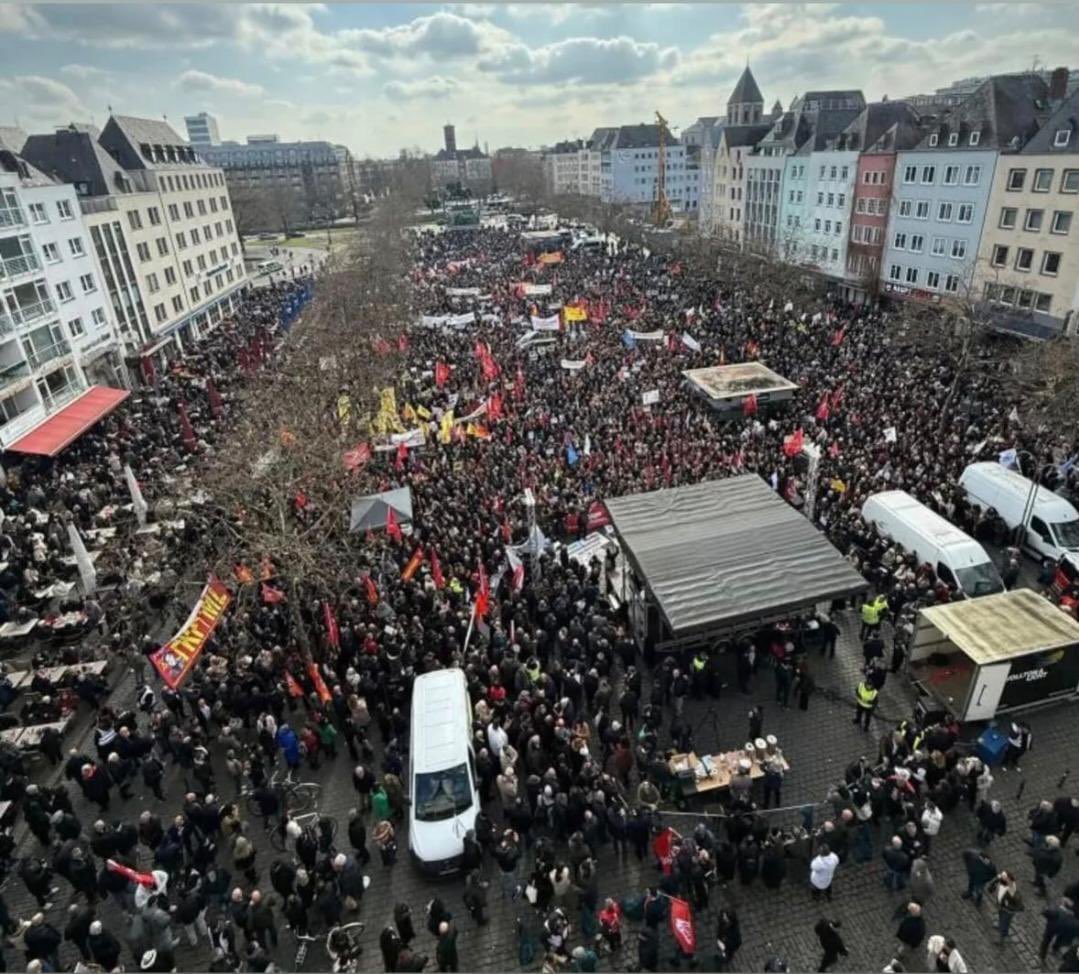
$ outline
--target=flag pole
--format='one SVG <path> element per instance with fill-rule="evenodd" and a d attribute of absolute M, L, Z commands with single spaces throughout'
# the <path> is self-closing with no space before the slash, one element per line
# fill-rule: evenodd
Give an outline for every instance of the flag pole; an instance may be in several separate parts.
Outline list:
<path fill-rule="evenodd" d="M 473 631 L 476 615 L 476 603 L 474 599 L 471 603 L 472 607 L 469 623 L 462 651 L 462 657 L 467 656 L 467 652 L 471 636 Z"/>

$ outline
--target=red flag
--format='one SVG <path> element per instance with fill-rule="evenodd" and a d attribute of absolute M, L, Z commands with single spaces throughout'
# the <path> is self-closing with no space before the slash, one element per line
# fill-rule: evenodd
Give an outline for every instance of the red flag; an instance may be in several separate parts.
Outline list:
<path fill-rule="evenodd" d="M 318 666 L 313 661 L 307 665 L 307 671 L 314 685 L 317 694 L 322 702 L 327 704 L 331 699 L 331 695 L 326 685 Z"/>
<path fill-rule="evenodd" d="M 493 393 L 488 400 L 488 416 L 491 421 L 496 420 L 502 417 L 503 409 L 502 397 L 500 393 Z"/>
<path fill-rule="evenodd" d="M 840 452 L 840 448 L 837 442 L 833 442 L 829 447 L 828 452 L 829 456 L 834 459 L 839 456 Z"/>
<path fill-rule="evenodd" d="M 654 838 L 652 845 L 652 849 L 661 866 L 664 875 L 670 875 L 673 869 L 673 841 L 678 835 L 672 828 L 667 827 Z"/>
<path fill-rule="evenodd" d="M 752 393 L 744 399 L 742 405 L 743 414 L 747 416 L 756 415 L 758 408 L 757 395 Z"/>
<path fill-rule="evenodd" d="M 409 560 L 402 572 L 402 580 L 409 581 L 413 578 L 420 567 L 424 559 L 424 554 L 423 549 L 418 547 Z"/>
<path fill-rule="evenodd" d="M 148 385 L 156 385 L 156 368 L 152 356 L 146 356 L 140 359 L 140 365 L 144 380 Z"/>
<path fill-rule="evenodd" d="M 260 581 L 267 581 L 273 578 L 276 573 L 275 568 L 269 555 L 263 555 L 260 561 Z"/>
<path fill-rule="evenodd" d="M 397 343 L 398 350 L 403 353 L 407 351 L 409 347 L 409 339 L 406 333 L 402 333 L 398 336 Z"/>
<path fill-rule="evenodd" d="M 332 607 L 329 601 L 323 601 L 323 616 L 327 634 L 327 641 L 329 645 L 336 649 L 340 649 L 340 633 L 338 624 Z"/>
<path fill-rule="evenodd" d="M 351 450 L 345 452 L 342 457 L 345 468 L 348 472 L 352 473 L 356 472 L 364 466 L 371 456 L 371 447 L 365 442 L 359 444 Z"/>
<path fill-rule="evenodd" d="M 745 355 L 750 358 L 756 358 L 759 354 L 759 344 L 753 340 L 748 340 L 745 345 Z"/>
<path fill-rule="evenodd" d="M 440 361 L 435 363 L 434 372 L 435 383 L 438 388 L 442 388 L 449 379 L 451 370 L 449 366 Z"/>
<path fill-rule="evenodd" d="M 280 590 L 264 582 L 261 586 L 261 595 L 262 599 L 265 604 L 276 604 L 286 600 L 285 594 Z"/>
<path fill-rule="evenodd" d="M 380 356 L 384 356 L 392 350 L 390 345 L 386 340 L 379 336 L 374 339 L 372 343 L 374 351 Z"/>
<path fill-rule="evenodd" d="M 831 341 L 832 347 L 837 347 L 841 345 L 845 337 L 845 327 L 836 330 L 833 334 Z"/>
<path fill-rule="evenodd" d="M 690 905 L 686 900 L 671 897 L 669 916 L 671 932 L 680 950 L 684 955 L 693 956 L 696 950 L 696 937 Z"/>
<path fill-rule="evenodd" d="M 399 471 L 403 470 L 407 462 L 409 453 L 407 445 L 403 442 L 398 444 L 396 454 L 395 465 L 395 469 Z"/>
<path fill-rule="evenodd" d="M 379 592 L 376 584 L 368 572 L 361 576 L 364 584 L 366 597 L 368 604 L 372 606 L 377 605 L 380 599 Z"/>
<path fill-rule="evenodd" d="M 285 676 L 286 686 L 290 697 L 295 698 L 302 698 L 303 694 L 303 690 L 291 673 L 286 671 Z"/>
<path fill-rule="evenodd" d="M 803 429 L 799 426 L 794 433 L 784 438 L 782 450 L 787 457 L 793 457 L 800 453 L 804 444 L 804 434 Z"/>
<path fill-rule="evenodd" d="M 432 577 L 436 587 L 440 589 L 444 587 L 445 583 L 445 579 L 442 570 L 441 564 L 436 551 L 432 550 L 430 557 L 431 571 Z"/>
<path fill-rule="evenodd" d="M 223 410 L 223 402 L 212 379 L 208 378 L 206 382 L 206 390 L 211 412 L 215 419 L 220 418 Z"/>
<path fill-rule="evenodd" d="M 478 564 L 478 589 L 476 597 L 475 610 L 476 616 L 482 619 L 486 616 L 489 608 L 490 590 L 488 577 L 484 566 L 481 560 Z"/>
<path fill-rule="evenodd" d="M 825 393 L 822 397 L 818 405 L 816 412 L 816 419 L 820 421 L 827 421 L 830 415 L 829 401 L 830 397 L 828 393 Z"/>
<path fill-rule="evenodd" d="M 109 858 L 106 863 L 107 869 L 112 872 L 123 876 L 134 883 L 151 888 L 156 887 L 157 881 L 152 874 L 139 872 L 115 861 Z"/>
<path fill-rule="evenodd" d="M 525 389 L 525 378 L 521 365 L 517 366 L 514 388 L 514 398 L 520 400 L 523 398 Z"/>
<path fill-rule="evenodd" d="M 182 440 L 186 448 L 190 452 L 194 452 L 196 448 L 196 437 L 188 415 L 186 403 L 181 400 L 178 405 L 178 410 Z"/>
<path fill-rule="evenodd" d="M 512 537 L 512 533 L 511 526 L 508 520 L 503 520 L 500 527 L 502 536 L 506 544 L 511 543 Z"/>
<path fill-rule="evenodd" d="M 493 381 L 499 375 L 499 368 L 489 352 L 482 358 L 482 372 L 483 376 L 486 381 Z"/>
<path fill-rule="evenodd" d="M 388 535 L 398 541 L 401 541 L 403 537 L 395 511 L 392 507 L 388 507 L 387 512 L 386 530 Z"/>

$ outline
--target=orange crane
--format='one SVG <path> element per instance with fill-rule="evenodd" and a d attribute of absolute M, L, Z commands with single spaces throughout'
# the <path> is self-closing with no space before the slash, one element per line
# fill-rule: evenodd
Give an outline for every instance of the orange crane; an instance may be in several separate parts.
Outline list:
<path fill-rule="evenodd" d="M 671 217 L 671 208 L 666 192 L 666 172 L 665 163 L 666 139 L 668 132 L 668 122 L 657 109 L 655 113 L 658 130 L 658 159 L 656 193 L 653 208 L 653 222 L 660 227 L 666 226 Z"/>

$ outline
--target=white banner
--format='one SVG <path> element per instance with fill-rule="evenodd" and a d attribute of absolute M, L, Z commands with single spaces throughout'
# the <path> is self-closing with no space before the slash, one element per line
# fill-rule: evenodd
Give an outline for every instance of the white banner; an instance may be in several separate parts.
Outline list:
<path fill-rule="evenodd" d="M 552 294 L 552 286 L 549 282 L 542 284 L 523 284 L 523 292 L 525 296 L 544 296 Z"/>
<path fill-rule="evenodd" d="M 140 527 L 145 526 L 148 506 L 142 494 L 141 489 L 129 465 L 125 465 L 123 471 L 132 501 L 133 509 Z"/>
<path fill-rule="evenodd" d="M 451 315 L 423 315 L 420 322 L 422 327 L 431 328 L 450 328 L 459 329 L 475 322 L 475 312 L 466 312 L 461 314 Z"/>
<path fill-rule="evenodd" d="M 657 330 L 649 332 L 643 332 L 627 329 L 626 333 L 637 341 L 664 341 L 665 334 L 663 330 Z"/>
<path fill-rule="evenodd" d="M 397 446 L 403 443 L 410 448 L 423 446 L 425 442 L 425 433 L 423 427 L 418 427 L 403 433 L 395 433 L 390 435 L 390 442 L 393 446 Z"/>
<path fill-rule="evenodd" d="M 642 405 L 647 406 L 658 404 L 660 400 L 660 393 L 658 389 L 644 392 L 642 395 Z"/>
<path fill-rule="evenodd" d="M 488 408 L 488 401 L 484 400 L 475 410 L 467 415 L 456 418 L 454 423 L 465 423 L 474 419 L 486 413 Z"/>
<path fill-rule="evenodd" d="M 897 429 L 894 427 L 889 427 L 884 430 L 884 438 L 885 442 L 893 443 L 897 443 Z"/>
<path fill-rule="evenodd" d="M 560 318 L 558 313 L 546 318 L 540 318 L 534 315 L 530 319 L 532 328 L 536 331 L 560 331 Z"/>
<path fill-rule="evenodd" d="M 478 297 L 481 293 L 479 287 L 456 288 L 446 287 L 445 292 L 448 297 Z"/>
<path fill-rule="evenodd" d="M 562 359 L 560 364 L 563 369 L 572 371 L 576 371 L 584 369 L 587 363 L 586 360 L 576 360 Z"/>
<path fill-rule="evenodd" d="M 688 348 L 695 352 L 701 352 L 701 346 L 699 342 L 687 333 L 683 333 L 682 338 L 682 343 Z"/>
<path fill-rule="evenodd" d="M 83 588 L 84 595 L 88 596 L 93 594 L 96 588 L 96 570 L 91 560 L 76 526 L 72 521 L 67 524 L 69 541 L 75 558 Z"/>

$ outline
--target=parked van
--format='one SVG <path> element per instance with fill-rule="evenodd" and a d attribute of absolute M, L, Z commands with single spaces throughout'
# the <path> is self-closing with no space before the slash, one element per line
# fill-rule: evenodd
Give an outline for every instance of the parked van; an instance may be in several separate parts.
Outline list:
<path fill-rule="evenodd" d="M 448 669 L 420 675 L 415 679 L 412 698 L 409 763 L 409 846 L 414 859 L 422 870 L 434 874 L 452 873 L 460 867 L 466 832 L 473 828 L 480 807 L 471 734 L 471 711 L 464 674 L 460 669 Z"/>
<path fill-rule="evenodd" d="M 1021 526 L 1034 483 L 1021 474 L 998 463 L 988 461 L 970 464 L 963 472 L 959 482 L 971 503 L 977 504 L 984 510 L 993 508 L 1008 527 L 1014 529 Z M 1021 545 L 1040 557 L 1047 557 L 1055 561 L 1068 552 L 1079 552 L 1079 514 L 1066 499 L 1039 485 L 1034 494 L 1032 510 L 1027 511 L 1027 530 Z"/>
<path fill-rule="evenodd" d="M 263 276 L 284 270 L 283 264 L 280 261 L 271 259 L 262 262 L 257 265 L 256 272 L 256 276 Z"/>
<path fill-rule="evenodd" d="M 919 563 L 932 565 L 939 578 L 956 588 L 962 596 L 973 597 L 1004 591 L 1004 584 L 990 557 L 981 545 L 958 528 L 904 491 L 894 490 L 871 495 L 863 504 L 862 513 L 864 519 L 876 526 L 881 535 L 897 543 L 907 552 L 914 553 Z"/>

